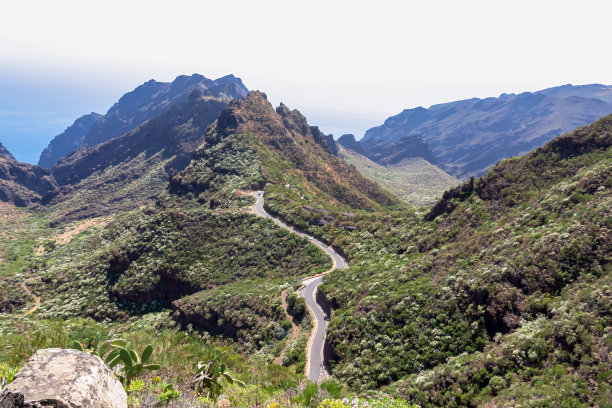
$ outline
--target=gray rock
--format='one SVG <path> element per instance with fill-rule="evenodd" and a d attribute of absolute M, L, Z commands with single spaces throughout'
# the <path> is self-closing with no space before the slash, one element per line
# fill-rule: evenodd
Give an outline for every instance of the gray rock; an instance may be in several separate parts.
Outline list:
<path fill-rule="evenodd" d="M 24 368 L 18 372 L 13 382 L 9 384 L 0 398 L 0 408 L 16 407 L 33 408 L 51 407 L 60 408 L 127 408 L 127 395 L 123 387 L 108 367 L 99 357 L 75 350 L 61 349 L 39 349 Z"/>

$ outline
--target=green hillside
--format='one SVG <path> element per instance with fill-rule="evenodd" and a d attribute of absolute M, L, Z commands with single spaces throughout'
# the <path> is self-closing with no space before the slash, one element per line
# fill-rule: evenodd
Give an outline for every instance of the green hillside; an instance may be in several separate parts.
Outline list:
<path fill-rule="evenodd" d="M 391 194 L 330 153 L 327 144 L 318 128 L 308 125 L 305 117 L 295 110 L 291 111 L 283 103 L 275 110 L 262 92 L 251 92 L 244 99 L 232 102 L 208 131 L 203 144 L 196 151 L 194 159 L 186 170 L 171 179 L 172 192 L 197 194 L 200 201 L 207 201 L 221 192 L 227 193 L 237 189 L 259 188 L 268 184 L 289 189 L 306 201 L 319 205 L 323 204 L 351 208 L 373 210 L 388 206 L 398 205 L 399 201 Z"/>
<path fill-rule="evenodd" d="M 163 368 L 158 374 L 183 392 L 178 406 L 212 406 L 193 397 L 191 363 L 206 344 L 227 349 L 228 366 L 248 387 L 229 386 L 225 391 L 233 406 L 317 406 L 324 398 L 354 395 L 401 398 L 424 407 L 483 406 L 608 406 L 612 397 L 611 259 L 612 115 L 557 138 L 525 156 L 502 161 L 485 175 L 446 191 L 433 207 L 421 208 L 406 205 L 340 158 L 332 155 L 318 128 L 309 126 L 302 115 L 281 105 L 275 111 L 262 93 L 252 92 L 243 100 L 231 102 L 204 134 L 202 123 L 195 128 L 184 109 L 163 117 L 179 141 L 185 128 L 199 144 L 191 161 L 179 167 L 166 167 L 157 157 L 178 158 L 159 147 L 143 158 L 159 164 L 155 183 L 130 197 L 131 186 L 146 178 L 110 177 L 149 168 L 135 156 L 94 171 L 63 193 L 66 199 L 36 211 L 0 206 L 0 367 L 19 368 L 40 347 L 68 347 L 74 339 L 83 341 L 99 332 L 104 338 L 123 337 L 139 345 L 153 343 Z M 329 270 L 330 259 L 308 241 L 248 212 L 253 200 L 244 190 L 264 189 L 267 210 L 332 245 L 347 257 L 351 268 L 326 275 L 319 291 L 332 309 L 327 335 L 333 379 L 320 387 L 303 385 L 304 347 L 313 323 L 294 298 L 301 278 Z M 389 190 L 406 186 L 395 168 L 386 173 Z M 440 176 L 434 169 L 417 164 L 420 175 Z M 282 305 L 282 292 L 292 301 L 290 317 Z M 100 196 L 105 211 L 87 211 L 96 204 Z M 423 198 L 431 185 L 409 193 Z M 88 165 L 77 156 L 66 166 Z M 283 367 L 273 365 L 284 350 Z M 415 162 L 401 164 L 402 171 L 415 167 Z M 98 189 L 97 182 L 110 185 L 109 190 Z M 153 388 L 153 374 L 143 378 Z"/>
<path fill-rule="evenodd" d="M 442 196 L 443 192 L 457 185 L 461 182 L 420 157 L 406 158 L 399 163 L 383 166 L 352 150 L 339 146 L 340 156 L 349 164 L 355 167 L 360 173 L 374 181 L 395 195 L 407 204 L 421 206 L 433 204 Z"/>
<path fill-rule="evenodd" d="M 612 389 L 610 385 L 612 333 L 610 280 L 612 236 L 611 201 L 612 173 L 612 115 L 556 139 L 526 156 L 503 161 L 482 177 L 449 191 L 422 221 L 422 214 L 390 214 L 353 219 L 353 230 L 329 225 L 311 228 L 328 237 L 348 254 L 354 267 L 327 276 L 321 289 L 334 307 L 329 334 L 335 361 L 333 374 L 357 390 L 383 388 L 392 393 L 402 395 L 425 406 L 502 406 L 518 404 L 525 406 L 609 406 Z"/>

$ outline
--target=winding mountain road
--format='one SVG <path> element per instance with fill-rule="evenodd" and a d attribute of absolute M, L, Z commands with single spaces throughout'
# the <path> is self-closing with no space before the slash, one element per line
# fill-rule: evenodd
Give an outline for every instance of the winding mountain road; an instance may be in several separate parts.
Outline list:
<path fill-rule="evenodd" d="M 323 362 L 323 349 L 328 323 L 326 319 L 326 314 L 316 300 L 316 292 L 318 287 L 322 282 L 322 276 L 336 269 L 346 269 L 348 266 L 345 260 L 329 246 L 309 235 L 295 229 L 269 214 L 264 208 L 264 204 L 263 191 L 257 191 L 252 193 L 256 199 L 256 203 L 252 207 L 253 212 L 257 215 L 262 217 L 269 218 L 279 226 L 302 237 L 307 239 L 312 243 L 327 253 L 332 260 L 333 265 L 329 271 L 313 277 L 307 278 L 302 281 L 303 287 L 297 292 L 300 296 L 305 298 L 306 304 L 309 309 L 314 321 L 314 330 L 308 342 L 307 359 L 306 370 L 308 379 L 315 383 L 329 375 L 327 372 Z"/>

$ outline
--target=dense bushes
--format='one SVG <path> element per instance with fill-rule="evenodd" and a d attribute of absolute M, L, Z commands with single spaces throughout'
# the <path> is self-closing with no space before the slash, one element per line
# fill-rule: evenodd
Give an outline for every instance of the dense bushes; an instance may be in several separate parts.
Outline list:
<path fill-rule="evenodd" d="M 585 130 L 587 139 L 598 139 L 592 149 L 572 136 L 525 157 L 503 162 L 448 206 L 450 213 L 437 216 L 433 222 L 421 222 L 422 213 L 349 213 L 329 206 L 311 207 L 292 193 L 268 186 L 270 208 L 292 223 L 339 247 L 349 258 L 351 269 L 327 275 L 321 288 L 334 308 L 328 334 L 333 350 L 333 374 L 357 390 L 374 389 L 400 380 L 402 394 L 427 406 L 464 406 L 515 393 L 528 401 L 534 394 L 517 392 L 521 384 L 533 391 L 540 383 L 551 401 L 569 400 L 593 404 L 597 398 L 608 398 L 610 388 L 604 373 L 610 369 L 605 334 L 610 323 L 603 312 L 585 313 L 584 308 L 605 301 L 609 295 L 594 288 L 607 287 L 612 239 L 610 216 L 610 190 L 605 184 L 610 175 L 610 125 L 596 136 Z M 561 373 L 563 364 L 578 368 L 597 392 L 592 398 L 585 396 L 583 383 L 569 373 L 560 380 L 566 389 L 547 388 L 553 366 Z M 559 154 L 559 144 L 578 144 L 586 154 Z M 451 378 L 445 374 L 461 361 L 464 371 Z M 569 307 L 573 310 L 562 317 L 557 313 Z M 590 282 L 596 282 L 590 290 L 580 289 Z M 527 385 L 522 375 L 535 377 Z"/>

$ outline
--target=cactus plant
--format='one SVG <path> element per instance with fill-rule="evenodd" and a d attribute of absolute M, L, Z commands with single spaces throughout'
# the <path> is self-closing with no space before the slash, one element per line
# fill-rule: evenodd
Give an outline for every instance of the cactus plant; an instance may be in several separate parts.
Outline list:
<path fill-rule="evenodd" d="M 97 356 L 104 360 L 107 364 L 111 361 L 105 358 L 115 349 L 118 347 L 124 347 L 128 344 L 124 339 L 111 339 L 103 341 L 99 332 L 96 336 L 89 339 L 84 344 L 75 340 L 72 345 L 72 348 L 80 351 L 89 353 Z"/>
<path fill-rule="evenodd" d="M 218 382 L 222 380 L 226 381 L 230 384 L 235 384 L 241 386 L 246 386 L 243 382 L 232 377 L 226 370 L 226 365 L 220 361 L 221 358 L 225 352 L 210 346 L 207 350 L 204 361 L 199 361 L 194 364 L 195 372 L 195 376 L 193 381 L 196 390 L 214 401 L 216 401 L 224 387 Z"/>
<path fill-rule="evenodd" d="M 147 364 L 153 352 L 153 348 L 150 344 L 145 347 L 140 356 L 139 356 L 137 352 L 131 348 L 130 343 L 125 346 L 118 346 L 107 355 L 105 359 L 111 369 L 120 364 L 122 365 L 123 372 L 121 378 L 125 385 L 129 385 L 132 379 L 141 375 L 144 370 L 159 370 L 161 366 L 157 364 Z"/>

